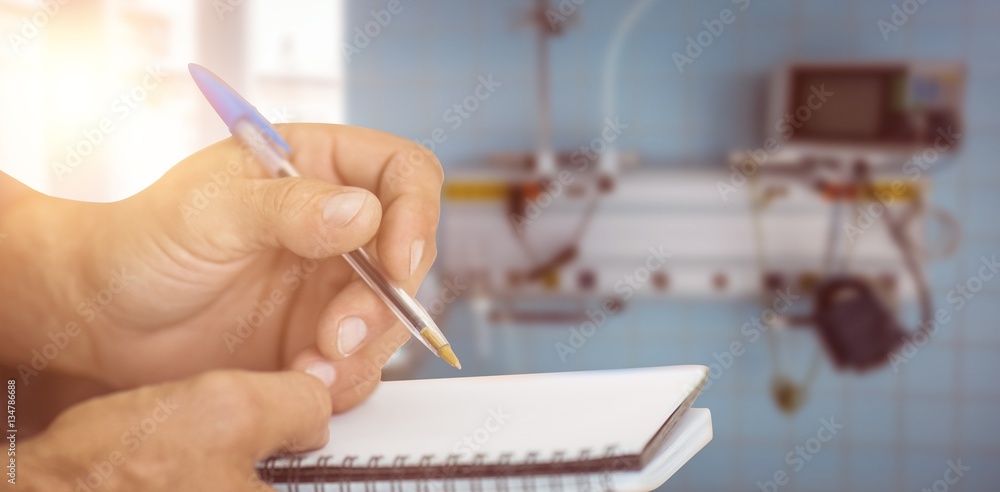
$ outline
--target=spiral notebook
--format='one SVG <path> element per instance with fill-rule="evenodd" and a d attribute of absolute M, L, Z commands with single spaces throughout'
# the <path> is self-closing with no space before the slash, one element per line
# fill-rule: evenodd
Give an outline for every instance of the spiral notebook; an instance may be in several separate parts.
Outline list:
<path fill-rule="evenodd" d="M 257 465 L 262 479 L 275 484 L 280 491 L 332 491 L 645 490 L 657 488 L 712 439 L 710 412 L 706 409 L 690 409 L 708 374 L 704 366 L 674 366 L 654 368 L 387 382 L 358 408 L 330 419 L 330 442 L 321 450 L 299 455 L 273 457 Z"/>

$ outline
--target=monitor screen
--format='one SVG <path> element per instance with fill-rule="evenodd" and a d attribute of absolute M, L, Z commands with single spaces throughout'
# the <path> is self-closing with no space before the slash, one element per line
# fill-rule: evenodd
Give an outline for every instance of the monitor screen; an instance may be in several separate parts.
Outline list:
<path fill-rule="evenodd" d="M 778 116 L 795 128 L 786 138 L 802 143 L 920 147 L 933 142 L 940 128 L 960 128 L 962 69 L 935 65 L 916 70 L 907 64 L 802 65 L 792 66 L 787 79 L 788 87 L 783 114 Z"/>
<path fill-rule="evenodd" d="M 867 74 L 808 74 L 800 78 L 801 83 L 796 94 L 806 94 L 805 98 L 799 97 L 799 105 L 808 104 L 808 95 L 812 93 L 813 88 L 831 93 L 828 100 L 818 108 L 802 114 L 808 114 L 799 130 L 803 136 L 816 136 L 826 138 L 869 139 L 878 137 L 881 126 L 881 114 L 885 98 L 883 81 L 880 77 Z M 814 106 L 818 105 L 817 99 L 813 97 Z"/>

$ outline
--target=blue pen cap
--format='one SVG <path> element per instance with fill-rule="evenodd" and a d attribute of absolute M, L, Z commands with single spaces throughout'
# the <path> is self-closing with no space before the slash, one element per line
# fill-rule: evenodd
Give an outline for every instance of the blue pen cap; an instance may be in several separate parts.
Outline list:
<path fill-rule="evenodd" d="M 264 132 L 270 139 L 287 153 L 291 153 L 291 149 L 284 141 L 269 122 L 261 115 L 257 109 L 248 102 L 226 83 L 206 68 L 190 62 L 188 68 L 196 84 L 213 108 L 222 119 L 232 134 L 238 121 L 248 120 Z"/>

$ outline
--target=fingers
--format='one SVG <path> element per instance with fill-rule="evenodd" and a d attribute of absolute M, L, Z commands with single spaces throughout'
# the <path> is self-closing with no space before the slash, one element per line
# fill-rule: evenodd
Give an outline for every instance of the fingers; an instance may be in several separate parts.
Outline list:
<path fill-rule="evenodd" d="M 440 208 L 440 196 L 443 174 L 440 164 L 431 152 L 419 145 L 406 139 L 369 129 L 334 125 L 300 125 L 283 126 L 283 131 L 293 149 L 309 149 L 292 156 L 296 166 L 308 174 L 358 186 L 375 191 L 383 207 L 383 224 L 378 237 L 378 256 L 391 277 L 398 281 L 404 281 L 425 271 L 433 261 L 436 251 L 433 246 Z"/>
<path fill-rule="evenodd" d="M 253 471 L 256 462 L 279 451 L 303 451 L 319 447 L 327 442 L 331 407 L 329 391 L 311 375 L 296 372 L 258 373 L 239 371 L 216 371 L 187 380 L 144 387 L 91 399 L 67 409 L 40 435 L 26 443 L 24 453 L 40 463 L 57 463 L 44 458 L 58 455 L 57 466 L 51 467 L 53 480 L 66 479 L 66 483 L 79 484 L 81 476 L 96 489 L 90 479 L 96 463 L 101 464 L 102 487 L 119 490 L 268 490 Z M 206 455 L 210 457 L 212 466 L 206 466 Z"/>
<path fill-rule="evenodd" d="M 255 459 L 260 459 L 281 450 L 298 451 L 318 448 L 327 442 L 329 417 L 332 411 L 329 392 L 318 379 L 310 375 L 298 372 L 257 373 L 253 372 L 228 371 L 209 373 L 196 379 L 193 383 L 204 399 L 220 405 L 224 413 L 212 417 L 231 421 L 231 432 L 237 435 L 228 436 Z"/>
<path fill-rule="evenodd" d="M 400 323 L 395 323 L 382 333 L 375 337 L 356 354 L 335 364 L 345 366 L 340 370 L 347 375 L 339 380 L 330 389 L 334 397 L 334 412 L 339 408 L 349 408 L 366 398 L 375 388 L 381 377 L 381 371 L 389 360 L 411 337 L 409 331 Z"/>
<path fill-rule="evenodd" d="M 220 198 L 217 205 L 189 219 L 195 233 L 193 239 L 209 242 L 207 250 L 235 258 L 245 254 L 272 248 L 283 247 L 305 258 L 325 258 L 357 249 L 371 240 L 380 226 L 381 207 L 376 196 L 361 188 L 341 186 L 314 179 L 285 178 L 281 179 L 253 179 L 235 180 L 230 187 L 231 192 Z"/>
<path fill-rule="evenodd" d="M 164 180 L 167 185 L 190 191 L 150 197 L 154 209 L 172 206 L 185 221 L 196 225 L 197 236 L 212 232 L 216 238 L 191 240 L 209 243 L 206 256 L 212 258 L 233 253 L 225 248 L 238 248 L 242 251 L 271 246 L 284 246 L 303 256 L 318 257 L 316 249 L 344 252 L 364 244 L 378 229 L 377 253 L 389 276 L 398 282 L 421 277 L 436 256 L 434 241 L 438 221 L 443 173 L 439 162 L 429 150 L 409 140 L 370 129 L 327 124 L 292 124 L 278 126 L 293 150 L 290 159 L 303 174 L 316 180 L 268 180 L 264 168 L 247 156 L 241 146 L 230 138 L 194 155 Z M 321 183 L 347 184 L 373 192 L 382 206 L 377 214 L 372 200 L 363 201 L 360 215 L 346 226 L 331 226 L 316 213 L 335 190 L 348 191 L 331 184 L 321 187 Z M 246 238 L 226 223 L 233 220 L 259 226 Z M 357 203 L 347 200 L 342 207 L 331 206 L 347 215 Z M 319 224 L 342 232 L 336 235 Z M 181 204 L 175 203 L 177 196 L 184 197 Z M 274 225 L 285 227 L 268 232 Z M 254 192 L 268 192 L 254 197 Z M 378 228 L 380 219 L 386 227 Z M 315 194 L 301 196 L 302 191 Z"/>
<path fill-rule="evenodd" d="M 421 278 L 436 256 L 435 238 L 440 212 L 440 197 L 442 181 L 439 164 L 436 159 L 422 148 L 396 152 L 390 156 L 379 179 L 377 191 L 384 209 L 384 227 L 380 231 L 377 244 L 379 257 L 389 274 L 399 281 L 404 281 L 417 276 Z"/>
<path fill-rule="evenodd" d="M 327 384 L 329 392 L 332 396 L 332 412 L 337 413 L 342 412 L 354 407 L 370 395 L 376 388 L 380 381 L 381 371 L 387 362 L 410 337 L 409 331 L 399 323 L 394 323 L 383 332 L 375 336 L 356 353 L 347 358 L 333 361 L 327 359 L 314 348 L 303 351 L 292 362 L 292 369 L 317 374 L 332 375 Z"/>
<path fill-rule="evenodd" d="M 416 191 L 390 199 L 385 205 L 385 213 L 377 244 L 378 256 L 383 263 L 387 272 L 397 281 L 404 281 L 416 278 L 419 282 L 430 267 L 437 255 L 435 236 L 440 211 L 438 199 L 420 191 Z"/>
<path fill-rule="evenodd" d="M 267 402 L 263 406 L 265 410 L 260 434 L 253 438 L 261 456 L 269 455 L 279 450 L 300 451 L 317 448 L 326 444 L 329 438 L 329 418 L 332 412 L 329 394 L 323 384 L 316 378 L 307 374 L 292 372 L 267 374 L 268 378 L 257 387 L 263 400 Z"/>
<path fill-rule="evenodd" d="M 364 344 L 385 331 L 392 325 L 397 323 L 398 319 L 362 279 L 354 279 L 346 285 L 327 305 L 318 320 L 317 344 L 320 354 L 331 360 L 340 360 L 357 352 Z"/>
<path fill-rule="evenodd" d="M 331 397 L 331 409 L 333 413 L 340 413 L 352 408 L 365 399 L 375 390 L 380 381 L 382 367 L 373 362 L 354 357 L 339 361 L 328 361 L 314 349 L 307 349 L 297 356 L 292 364 L 292 369 L 314 374 L 333 375 L 326 383 Z"/>

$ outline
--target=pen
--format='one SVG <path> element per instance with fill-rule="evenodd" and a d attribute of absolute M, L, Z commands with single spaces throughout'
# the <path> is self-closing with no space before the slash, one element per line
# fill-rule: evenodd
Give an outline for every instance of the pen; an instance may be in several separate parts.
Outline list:
<path fill-rule="evenodd" d="M 256 109 L 227 84 L 207 69 L 192 63 L 188 67 L 195 82 L 212 107 L 223 120 L 232 134 L 250 148 L 256 158 L 276 177 L 296 177 L 301 176 L 286 158 L 292 152 L 274 128 Z M 342 255 L 346 261 L 416 337 L 429 349 L 451 365 L 460 369 L 461 365 L 449 343 L 426 310 L 411 296 L 401 288 L 390 281 L 375 258 L 371 257 L 363 248 Z"/>

